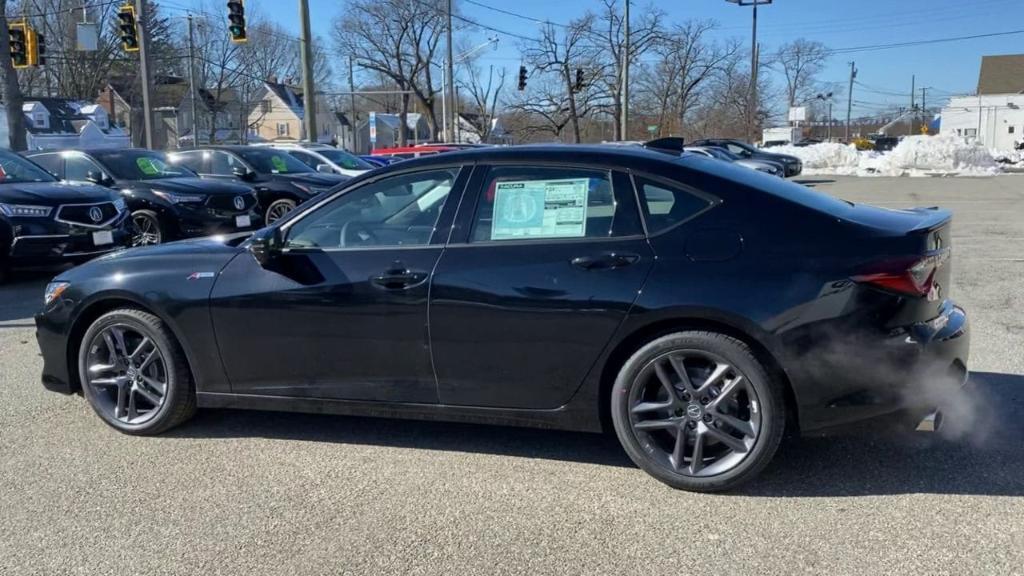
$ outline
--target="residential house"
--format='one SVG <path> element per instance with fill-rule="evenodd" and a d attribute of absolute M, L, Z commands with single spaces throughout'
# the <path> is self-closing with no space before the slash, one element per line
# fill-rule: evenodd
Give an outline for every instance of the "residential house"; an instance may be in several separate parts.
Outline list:
<path fill-rule="evenodd" d="M 117 148 L 130 146 L 129 136 L 120 128 L 112 125 L 106 110 L 96 104 L 61 98 L 29 98 L 23 104 L 22 110 L 25 116 L 27 133 L 27 145 L 30 150 L 58 149 L 75 147 L 106 148 Z"/>
<path fill-rule="evenodd" d="M 322 94 L 316 96 L 316 123 L 319 134 L 314 138 L 308 138 L 305 132 L 305 112 L 302 91 L 296 87 L 273 81 L 267 81 L 251 101 L 252 106 L 248 115 L 248 135 L 268 141 L 291 142 L 314 140 L 320 142 L 339 142 L 340 123 L 336 114 L 331 108 Z"/>
<path fill-rule="evenodd" d="M 131 137 L 132 147 L 145 146 L 144 121 L 141 84 L 138 77 L 113 77 L 103 89 L 95 102 L 104 108 L 114 124 L 124 129 Z M 153 79 L 152 88 L 150 92 L 154 126 L 153 147 L 157 149 L 173 149 L 177 147 L 179 132 L 179 108 L 182 100 L 189 90 L 189 85 L 185 79 L 174 76 L 158 76 Z"/>
<path fill-rule="evenodd" d="M 983 56 L 976 95 L 954 96 L 941 111 L 940 134 L 951 134 L 974 139 L 993 150 L 1010 150 L 1024 140 L 1024 54 Z"/>
<path fill-rule="evenodd" d="M 388 148 L 397 146 L 400 140 L 401 115 L 375 112 L 371 114 L 375 125 L 375 142 L 371 142 L 370 119 L 360 123 L 356 133 L 357 147 L 355 151 L 359 153 L 364 153 L 376 148 Z M 408 146 L 433 141 L 434 139 L 425 115 L 417 113 L 408 113 L 406 117 L 407 139 Z"/>
<path fill-rule="evenodd" d="M 199 143 L 210 144 L 212 139 L 215 144 L 240 143 L 241 126 L 246 121 L 237 92 L 232 87 L 218 89 L 199 88 L 196 100 L 196 110 L 198 119 Z M 177 129 L 179 146 L 191 146 L 196 144 L 192 134 L 192 91 L 188 90 L 180 102 L 177 115 L 178 123 Z"/>

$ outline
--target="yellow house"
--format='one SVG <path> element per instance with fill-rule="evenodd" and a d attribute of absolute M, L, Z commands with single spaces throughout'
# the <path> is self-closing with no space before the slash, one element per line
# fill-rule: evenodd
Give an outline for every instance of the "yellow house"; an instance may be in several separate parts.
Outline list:
<path fill-rule="evenodd" d="M 248 117 L 248 132 L 250 140 L 289 142 L 312 140 L 323 142 L 340 141 L 340 126 L 337 116 L 330 108 L 322 95 L 316 96 L 316 121 L 318 134 L 315 139 L 307 138 L 305 132 L 303 94 L 299 88 L 269 81 L 264 83 L 263 89 L 259 97 L 253 99 L 254 105 Z"/>

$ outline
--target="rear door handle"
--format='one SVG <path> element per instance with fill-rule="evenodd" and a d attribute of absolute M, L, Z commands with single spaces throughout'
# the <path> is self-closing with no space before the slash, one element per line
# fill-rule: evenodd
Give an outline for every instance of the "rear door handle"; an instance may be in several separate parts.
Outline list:
<path fill-rule="evenodd" d="M 596 255 L 584 256 L 573 258 L 571 262 L 572 265 L 586 270 L 599 269 L 612 269 L 627 266 L 637 262 L 640 258 L 639 254 L 629 253 L 624 253 L 610 252 Z"/>
<path fill-rule="evenodd" d="M 379 275 L 372 278 L 372 282 L 379 287 L 389 290 L 403 290 L 415 287 L 425 282 L 427 278 L 427 273 L 414 271 L 406 269 L 390 269 Z"/>

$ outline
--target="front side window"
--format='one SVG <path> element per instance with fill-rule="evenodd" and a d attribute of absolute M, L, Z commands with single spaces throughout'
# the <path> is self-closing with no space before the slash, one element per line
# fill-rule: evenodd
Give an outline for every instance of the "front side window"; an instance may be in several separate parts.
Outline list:
<path fill-rule="evenodd" d="M 65 179 L 69 181 L 78 181 L 83 182 L 88 181 L 89 172 L 102 172 L 96 164 L 86 157 L 78 154 L 73 154 L 65 157 Z"/>
<path fill-rule="evenodd" d="M 317 150 L 318 154 L 328 159 L 337 165 L 345 169 L 352 170 L 369 170 L 373 168 L 367 162 L 348 152 L 338 149 L 322 150 Z"/>
<path fill-rule="evenodd" d="M 324 163 L 312 155 L 304 151 L 292 150 L 289 154 L 308 166 L 315 169 L 318 165 Z"/>
<path fill-rule="evenodd" d="M 208 155 L 208 161 L 210 168 L 210 173 L 218 175 L 233 175 L 236 168 L 245 168 L 244 164 L 237 158 L 233 155 L 222 151 L 211 151 L 204 153 Z"/>
<path fill-rule="evenodd" d="M 693 217 L 711 206 L 711 201 L 700 196 L 657 181 L 636 177 L 635 182 L 640 194 L 641 203 L 649 234 L 654 235 Z"/>
<path fill-rule="evenodd" d="M 16 154 L 8 152 L 0 152 L 0 184 L 5 183 L 54 182 L 55 178 L 45 170 Z"/>
<path fill-rule="evenodd" d="M 617 202 L 609 171 L 555 167 L 547 168 L 525 167 L 492 167 L 485 178 L 483 189 L 479 199 L 471 238 L 471 242 L 588 238 L 602 238 L 632 234 L 635 230 L 635 219 L 631 219 L 626 211 L 632 209 Z"/>
<path fill-rule="evenodd" d="M 208 173 L 203 164 L 204 156 L 202 151 L 187 151 L 171 155 L 169 159 L 172 164 L 183 166 L 197 173 Z"/>
<path fill-rule="evenodd" d="M 366 248 L 416 246 L 429 243 L 444 204 L 457 177 L 458 170 L 453 168 L 412 173 L 389 177 L 346 192 L 297 221 L 287 232 L 286 247 L 295 249 L 310 248 Z"/>
<path fill-rule="evenodd" d="M 279 174 L 300 172 L 299 173 L 315 172 L 311 168 L 293 157 L 284 150 L 280 150 L 268 148 L 238 148 L 237 153 L 243 160 L 251 165 L 257 172 Z"/>

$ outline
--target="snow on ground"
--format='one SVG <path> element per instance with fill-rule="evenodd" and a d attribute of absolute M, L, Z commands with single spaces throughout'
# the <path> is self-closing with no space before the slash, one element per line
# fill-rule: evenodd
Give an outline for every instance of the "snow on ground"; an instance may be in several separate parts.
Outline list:
<path fill-rule="evenodd" d="M 1003 172 L 992 153 L 980 144 L 949 135 L 927 136 L 907 136 L 892 150 L 887 152 L 859 151 L 852 145 L 824 143 L 801 147 L 787 146 L 769 149 L 770 151 L 800 157 L 804 164 L 804 175 L 827 174 L 868 176 L 982 176 L 998 174 Z"/>

